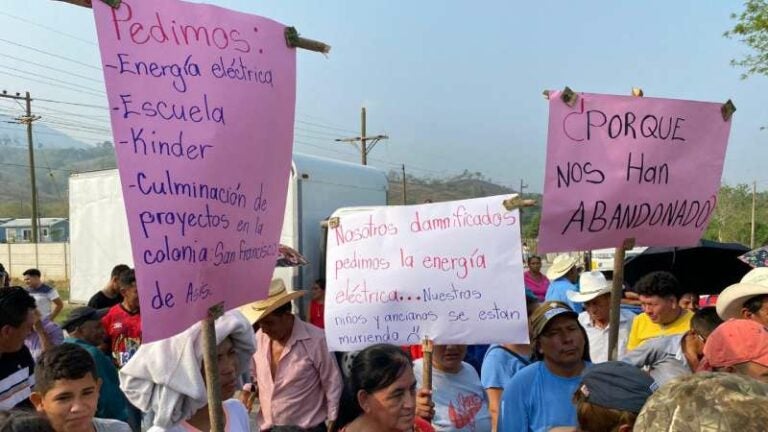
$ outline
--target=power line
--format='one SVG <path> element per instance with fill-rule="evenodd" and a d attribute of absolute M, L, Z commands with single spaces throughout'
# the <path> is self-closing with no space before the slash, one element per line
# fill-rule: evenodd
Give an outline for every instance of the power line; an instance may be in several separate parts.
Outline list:
<path fill-rule="evenodd" d="M 48 124 L 59 127 L 72 129 L 80 131 L 88 131 L 100 133 L 111 134 L 111 130 L 103 128 L 97 127 L 93 127 L 82 125 L 57 121 L 55 120 L 49 120 L 41 119 L 40 121 L 43 123 Z"/>
<path fill-rule="evenodd" d="M 28 170 L 29 169 L 29 165 L 21 164 L 16 164 L 10 163 L 0 162 L 0 165 L 7 166 L 19 167 L 24 168 Z M 77 172 L 76 170 L 72 170 L 56 168 L 47 168 L 51 170 L 67 172 L 72 173 Z M 41 167 L 37 167 L 34 169 L 38 170 L 42 170 L 46 168 Z"/>
<path fill-rule="evenodd" d="M 0 71 L 0 74 L 6 75 L 18 78 L 23 79 L 45 85 L 47 85 L 64 90 L 74 91 L 85 95 L 97 97 L 105 97 L 101 94 L 91 93 L 89 91 L 81 90 L 76 88 L 72 88 L 62 84 L 51 83 L 43 81 L 33 79 L 20 75 L 15 74 L 8 72 Z"/>
<path fill-rule="evenodd" d="M 83 140 L 99 139 L 103 140 L 105 136 L 94 132 L 83 131 L 76 133 L 68 131 L 65 132 L 56 130 L 58 132 L 34 132 L 38 134 L 57 137 L 61 137 L 63 135 L 71 138 L 75 138 Z M 4 129 L 8 130 L 19 131 L 19 129 L 11 126 L 0 125 L 0 129 Z"/>
<path fill-rule="evenodd" d="M 319 149 L 328 152 L 345 156 L 352 158 L 354 158 L 358 155 L 349 154 L 333 149 L 326 148 L 318 145 L 298 140 L 294 140 L 295 143 Z M 443 174 L 441 175 L 452 174 L 448 171 L 438 171 L 426 168 L 421 167 L 414 165 L 406 164 L 410 170 L 436 174 Z M 369 158 L 375 162 L 393 167 L 401 168 L 402 164 L 395 163 L 376 158 Z"/>
<path fill-rule="evenodd" d="M 6 16 L 16 20 L 24 22 L 31 25 L 45 29 L 54 33 L 62 35 L 91 45 L 97 45 L 95 42 L 78 37 L 58 30 L 26 19 L 24 18 L 9 14 L 4 12 L 0 12 L 0 15 Z"/>
<path fill-rule="evenodd" d="M 294 126 L 294 130 L 306 133 L 317 134 L 316 136 L 321 137 L 325 139 L 333 139 L 331 140 L 338 138 L 339 135 L 334 133 L 315 130 L 309 129 L 305 129 L 298 126 Z"/>
<path fill-rule="evenodd" d="M 340 128 L 332 126 L 326 125 L 310 122 L 299 120 L 295 120 L 296 123 L 299 123 L 307 125 L 312 126 L 323 128 L 331 130 L 336 130 L 347 133 L 356 133 L 359 131 L 354 131 L 350 129 Z"/>
<path fill-rule="evenodd" d="M 4 42 L 15 46 L 27 49 L 46 55 L 63 60 L 86 67 L 96 70 L 101 71 L 101 68 L 88 64 L 79 61 L 71 58 L 52 53 L 36 48 L 26 45 L 17 43 L 6 39 L 0 38 L 0 42 Z"/>
<path fill-rule="evenodd" d="M 336 125 L 330 124 L 326 119 L 316 116 L 304 113 L 297 113 L 297 116 L 301 117 L 305 117 L 313 122 L 319 122 L 325 127 L 333 128 L 339 130 L 346 132 L 351 132 L 356 133 L 357 131 L 352 129 L 346 128 Z"/>
<path fill-rule="evenodd" d="M 106 93 L 100 90 L 89 87 L 83 86 L 67 81 L 61 80 L 44 75 L 31 72 L 25 70 L 2 65 L 0 65 L 0 68 L 8 69 L 9 70 L 34 76 L 52 81 L 74 87 L 80 88 L 89 91 L 99 93 L 102 95 L 106 96 Z"/>
<path fill-rule="evenodd" d="M 110 128 L 109 122 L 98 122 L 86 119 L 67 117 L 63 117 L 56 115 L 39 111 L 36 111 L 36 113 L 41 114 L 42 120 L 51 119 L 55 121 L 67 122 L 75 126 L 81 125 L 96 128 L 101 128 L 106 129 L 111 131 L 111 126 Z"/>
<path fill-rule="evenodd" d="M 106 125 L 110 120 L 108 116 L 104 116 L 92 114 L 85 114 L 78 112 L 67 111 L 55 109 L 47 107 L 43 107 L 41 108 L 37 108 L 37 112 L 48 115 L 62 116 L 66 118 L 67 117 L 74 117 L 79 119 L 84 118 L 105 122 Z"/>
<path fill-rule="evenodd" d="M 40 102 L 46 102 L 51 103 L 68 105 L 84 107 L 100 109 L 107 111 L 109 111 L 109 108 L 103 105 L 99 105 L 79 103 L 73 102 L 64 101 L 49 99 L 44 99 L 36 98 L 35 101 Z"/>
<path fill-rule="evenodd" d="M 49 176 L 54 185 L 54 188 L 59 199 L 62 199 L 62 195 L 59 187 L 58 182 L 51 168 L 45 150 L 38 153 L 41 154 L 45 162 L 46 167 L 48 170 Z M 39 146 L 44 144 L 39 140 L 36 132 L 33 132 L 36 142 L 40 143 Z"/>
<path fill-rule="evenodd" d="M 96 79 L 82 75 L 76 74 L 70 71 L 67 71 L 63 69 L 56 68 L 46 65 L 34 62 L 6 54 L 4 54 L 1 56 L 8 58 L 21 62 L 32 65 L 48 69 L 66 74 L 75 77 L 86 80 L 101 84 L 105 81 Z"/>

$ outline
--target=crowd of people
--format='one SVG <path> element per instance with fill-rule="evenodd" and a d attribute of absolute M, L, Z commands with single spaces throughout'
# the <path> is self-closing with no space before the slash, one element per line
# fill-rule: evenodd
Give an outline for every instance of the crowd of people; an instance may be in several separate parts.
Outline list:
<path fill-rule="evenodd" d="M 378 344 L 354 353 L 329 353 L 323 328 L 325 281 L 314 281 L 300 315 L 294 304 L 306 291 L 289 291 L 281 279 L 272 280 L 267 298 L 226 313 L 215 321 L 219 384 L 226 430 L 384 432 L 431 431 L 733 431 L 763 431 L 768 417 L 768 268 L 756 268 L 720 294 L 714 306 L 700 303 L 667 271 L 645 275 L 625 296 L 640 304 L 641 313 L 623 307 L 617 324 L 610 321 L 611 283 L 600 271 L 582 271 L 577 259 L 559 255 L 544 275 L 541 257 L 529 255 L 524 279 L 530 343 L 481 346 L 435 344 L 427 360 L 420 348 Z M 143 343 L 135 270 L 118 264 L 105 285 L 85 306 L 74 308 L 59 320 L 63 304 L 56 289 L 42 282 L 39 269 L 24 271 L 24 286 L 0 286 L 0 431 L 88 432 L 93 431 L 208 431 L 211 427 L 200 324 L 161 342 Z M 618 359 L 609 360 L 608 342 L 611 325 L 618 325 Z"/>

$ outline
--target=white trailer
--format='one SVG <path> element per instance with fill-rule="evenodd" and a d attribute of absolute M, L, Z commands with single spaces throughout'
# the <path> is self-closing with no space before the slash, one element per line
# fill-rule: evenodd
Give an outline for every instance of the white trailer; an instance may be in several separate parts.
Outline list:
<path fill-rule="evenodd" d="M 340 207 L 386 205 L 388 185 L 385 173 L 379 169 L 318 157 L 294 153 L 281 238 L 280 242 L 298 250 L 309 260 L 309 264 L 299 269 L 283 268 L 276 270 L 276 277 L 282 277 L 290 289 L 308 289 L 314 280 L 324 275 L 323 255 L 321 250 L 322 222 Z M 83 303 L 104 286 L 111 270 L 117 264 L 133 265 L 127 221 L 118 171 L 113 169 L 74 174 L 69 180 L 71 262 L 70 301 Z"/>

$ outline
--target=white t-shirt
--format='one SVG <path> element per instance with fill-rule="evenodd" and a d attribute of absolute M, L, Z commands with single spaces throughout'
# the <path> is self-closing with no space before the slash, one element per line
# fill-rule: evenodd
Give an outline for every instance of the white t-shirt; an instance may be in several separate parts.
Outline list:
<path fill-rule="evenodd" d="M 111 419 L 93 418 L 92 423 L 96 432 L 132 432 L 128 424 L 121 421 Z"/>
<path fill-rule="evenodd" d="M 228 399 L 222 403 L 226 419 L 225 430 L 228 432 L 250 432 L 249 415 L 244 405 L 238 399 Z M 153 426 L 146 432 L 199 432 L 199 430 L 188 424 L 186 421 L 169 428 L 164 428 L 157 426 Z"/>
<path fill-rule="evenodd" d="M 49 317 L 52 311 L 52 305 L 53 301 L 60 298 L 56 289 L 43 284 L 41 287 L 35 290 L 29 290 L 30 295 L 35 299 L 37 309 L 43 317 Z"/>
<path fill-rule="evenodd" d="M 431 422 L 437 432 L 478 432 L 491 430 L 491 420 L 488 408 L 488 399 L 476 370 L 466 362 L 462 362 L 462 369 L 457 373 L 447 373 L 433 368 L 433 401 L 435 405 L 435 416 Z M 418 384 L 422 383 L 423 359 L 414 361 L 413 367 L 414 373 Z"/>

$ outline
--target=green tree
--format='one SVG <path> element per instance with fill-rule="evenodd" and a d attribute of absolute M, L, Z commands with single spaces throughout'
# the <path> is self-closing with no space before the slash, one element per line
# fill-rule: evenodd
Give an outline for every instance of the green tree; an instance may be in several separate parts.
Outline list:
<path fill-rule="evenodd" d="M 740 184 L 734 186 L 724 185 L 719 189 L 717 205 L 712 215 L 710 223 L 705 232 L 704 238 L 722 242 L 736 242 L 746 245 L 750 245 L 751 227 L 752 192 L 750 185 Z M 755 233 L 755 246 L 765 245 L 768 241 L 768 193 L 757 193 L 755 218 L 756 222 Z"/>
<path fill-rule="evenodd" d="M 745 9 L 739 14 L 730 15 L 737 22 L 731 30 L 724 32 L 726 37 L 738 39 L 747 45 L 753 52 L 740 59 L 731 61 L 731 65 L 742 67 L 746 70 L 742 75 L 742 79 L 755 74 L 768 75 L 768 0 L 746 0 Z"/>

